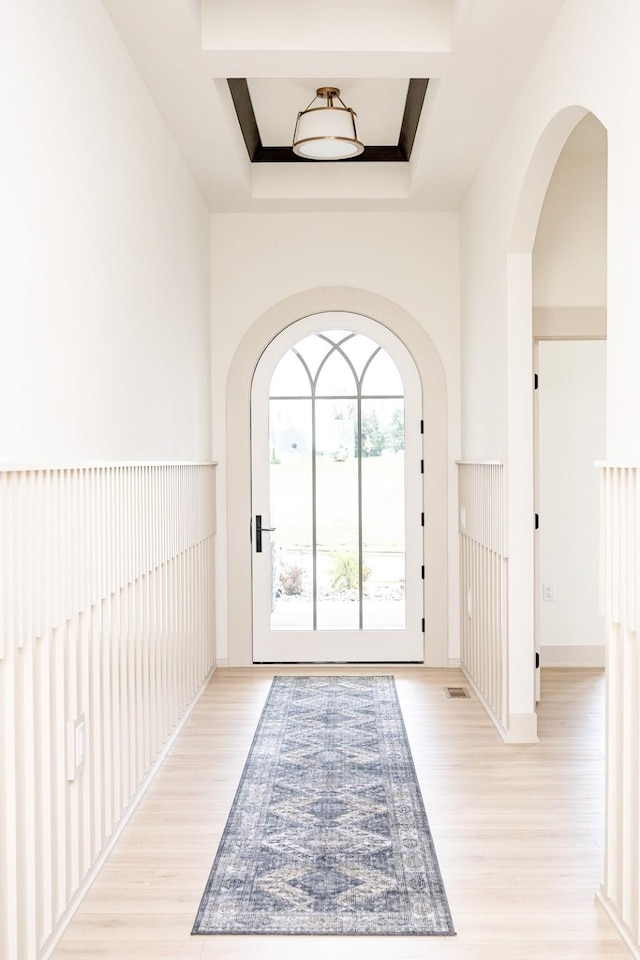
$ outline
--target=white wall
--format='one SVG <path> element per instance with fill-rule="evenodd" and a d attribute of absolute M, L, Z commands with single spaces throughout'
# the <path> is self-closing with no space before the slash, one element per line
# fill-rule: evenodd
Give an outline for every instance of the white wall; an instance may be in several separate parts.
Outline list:
<path fill-rule="evenodd" d="M 248 327 L 268 308 L 296 293 L 321 286 L 347 286 L 371 291 L 394 301 L 412 314 L 432 338 L 444 365 L 448 383 L 452 419 L 457 415 L 459 386 L 457 366 L 459 346 L 458 299 L 458 217 L 452 214 L 213 214 L 212 278 L 214 370 L 224 371 Z M 214 374 L 214 393 L 219 402 L 226 388 Z M 221 421 L 216 417 L 216 436 Z"/>
<path fill-rule="evenodd" d="M 508 342 L 508 255 L 522 252 L 522 231 L 517 230 L 523 210 L 532 232 L 528 252 L 532 247 L 544 193 L 564 141 L 552 143 L 554 120 L 563 110 L 575 114 L 574 124 L 587 109 L 595 113 L 608 131 L 608 256 L 607 281 L 609 369 L 618 371 L 618 376 L 609 376 L 608 457 L 640 460 L 640 432 L 628 429 L 627 411 L 639 407 L 640 383 L 633 370 L 640 342 L 640 326 L 634 321 L 640 311 L 640 274 L 635 267 L 635 240 L 640 207 L 635 162 L 640 141 L 640 125 L 634 105 L 640 78 L 640 63 L 636 55 L 640 31 L 640 11 L 634 0 L 622 0 L 614 5 L 598 0 L 586 6 L 578 0 L 567 0 L 506 122 L 470 190 L 462 212 L 461 231 L 463 274 L 462 307 L 463 454 L 468 458 L 501 456 L 507 453 L 507 419 L 509 408 L 504 360 Z M 541 170 L 534 161 L 539 143 L 547 155 L 549 170 L 542 180 L 538 206 L 532 199 Z M 525 182 L 529 185 L 526 198 L 522 193 Z M 523 331 L 511 330 L 511 339 Z"/>
<path fill-rule="evenodd" d="M 449 513 L 449 565 L 451 658 L 459 657 L 458 633 L 455 459 L 459 452 L 459 397 L 458 216 L 449 214 L 333 214 L 229 215 L 214 215 L 212 260 L 214 456 L 220 463 L 219 482 L 223 487 L 227 460 L 225 413 L 228 373 L 235 353 L 248 331 L 265 312 L 291 296 L 322 287 L 354 288 L 384 297 L 409 313 L 431 338 L 443 364 L 447 387 L 449 479 L 449 503 L 436 507 Z M 225 658 L 222 638 L 227 636 L 226 613 L 222 607 L 227 588 L 223 578 L 219 584 L 218 657 Z M 224 550 L 222 509 L 219 515 L 219 550 Z M 220 552 L 218 570 L 225 577 L 226 560 Z M 226 502 L 223 490 L 219 503 Z"/>
<path fill-rule="evenodd" d="M 538 623 L 542 665 L 584 665 L 604 664 L 605 623 L 599 605 L 600 478 L 593 462 L 604 459 L 606 440 L 606 340 L 580 341 L 542 341 L 538 346 L 539 394 L 539 510 L 541 522 L 538 534 L 539 568 L 537 607 L 539 614 Z M 552 586 L 553 600 L 544 600 L 542 583 Z M 584 647 L 599 647 L 588 652 Z"/>
<path fill-rule="evenodd" d="M 3 5 L 0 80 L 4 92 L 0 236 L 2 253 L 0 383 L 0 462 L 57 462 L 81 459 L 202 459 L 210 456 L 209 333 L 209 213 L 100 0 L 25 0 Z"/>

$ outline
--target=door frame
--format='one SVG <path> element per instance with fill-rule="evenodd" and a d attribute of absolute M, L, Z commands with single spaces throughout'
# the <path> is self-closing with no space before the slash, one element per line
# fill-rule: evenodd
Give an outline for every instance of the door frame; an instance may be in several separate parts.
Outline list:
<path fill-rule="evenodd" d="M 270 444 L 267 438 L 269 383 L 278 363 L 289 348 L 311 334 L 331 329 L 348 330 L 365 336 L 383 348 L 396 365 L 404 385 L 405 413 L 405 459 L 404 463 L 405 541 L 406 623 L 403 629 L 272 631 L 265 623 L 267 574 L 265 565 L 267 553 L 263 550 L 259 561 L 254 544 L 252 551 L 252 588 L 253 620 L 252 653 L 254 662 L 389 662 L 424 663 L 424 645 L 420 624 L 425 621 L 424 600 L 420 568 L 424 564 L 423 543 L 418 524 L 412 525 L 410 510 L 415 518 L 424 512 L 421 470 L 424 454 L 419 424 L 423 416 L 422 387 L 415 362 L 403 342 L 387 327 L 368 317 L 348 311 L 333 311 L 329 313 L 313 314 L 289 325 L 270 342 L 258 361 L 252 382 L 251 398 L 252 410 L 252 519 L 258 513 L 267 519 L 262 522 L 270 525 L 268 463 Z M 300 657 L 303 649 L 313 651 L 306 657 Z M 255 416 L 262 428 L 256 433 Z M 388 657 L 381 656 L 383 646 L 387 648 Z M 258 479 L 260 490 L 254 489 Z"/>
<path fill-rule="evenodd" d="M 428 612 L 425 637 L 425 666 L 449 667 L 449 633 L 458 636 L 458 603 L 457 488 L 448 484 L 449 464 L 447 450 L 447 389 L 442 360 L 426 330 L 405 310 L 393 302 L 368 291 L 345 287 L 323 287 L 297 294 L 269 308 L 248 327 L 239 341 L 228 371 L 226 387 L 226 418 L 220 441 L 226 463 L 221 471 L 217 553 L 217 635 L 228 641 L 228 649 L 217 646 L 220 665 L 252 666 L 252 622 L 249 590 L 251 574 L 250 391 L 255 366 L 267 345 L 280 331 L 302 317 L 325 312 L 342 311 L 367 316 L 386 326 L 402 341 L 414 359 L 422 383 L 424 422 L 425 473 L 422 480 L 425 521 L 423 530 L 426 577 L 424 584 L 424 607 Z"/>
<path fill-rule="evenodd" d="M 541 475 L 540 452 L 541 431 L 539 409 L 541 384 L 536 380 L 540 372 L 539 349 L 541 342 L 568 342 L 607 341 L 606 330 L 606 310 L 597 308 L 591 308 L 591 325 L 585 324 L 581 317 L 582 311 L 575 312 L 572 308 L 542 308 L 548 314 L 547 327 L 551 316 L 555 322 L 553 332 L 546 328 L 542 334 L 537 328 L 534 308 L 533 351 L 534 393 L 533 443 L 534 509 L 538 516 L 540 512 L 540 487 Z M 534 539 L 534 647 L 537 657 L 537 668 L 535 672 L 535 696 L 536 708 L 541 699 L 541 658 L 542 636 L 541 626 L 542 606 L 542 578 L 540 568 L 540 531 L 536 528 Z M 603 646 L 606 650 L 606 636 L 603 627 Z M 569 658 L 573 651 L 570 646 L 565 649 Z M 586 666 L 598 667 L 599 663 L 595 662 Z"/>

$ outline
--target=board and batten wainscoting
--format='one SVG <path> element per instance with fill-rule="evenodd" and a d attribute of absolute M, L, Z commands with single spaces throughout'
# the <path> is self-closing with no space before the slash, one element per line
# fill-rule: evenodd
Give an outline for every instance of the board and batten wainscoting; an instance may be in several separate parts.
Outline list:
<path fill-rule="evenodd" d="M 638 813 L 640 793 L 640 655 L 638 647 L 638 612 L 640 600 L 640 566 L 638 552 L 640 541 L 640 466 L 621 466 L 599 462 L 601 473 L 601 608 L 606 617 L 607 640 L 606 737 L 606 813 L 604 881 L 599 895 L 602 903 L 635 956 L 640 957 L 640 825 Z"/>
<path fill-rule="evenodd" d="M 1 468 L 0 477 L 0 956 L 9 960 L 34 960 L 47 956 L 132 811 L 209 676 L 215 662 L 214 607 L 215 467 L 213 463 L 107 463 L 87 465 Z"/>
<path fill-rule="evenodd" d="M 504 465 L 499 462 L 458 461 L 459 533 L 460 540 L 461 640 L 461 667 L 497 728 L 504 735 L 508 724 L 507 625 L 507 590 L 508 566 L 506 540 Z"/>

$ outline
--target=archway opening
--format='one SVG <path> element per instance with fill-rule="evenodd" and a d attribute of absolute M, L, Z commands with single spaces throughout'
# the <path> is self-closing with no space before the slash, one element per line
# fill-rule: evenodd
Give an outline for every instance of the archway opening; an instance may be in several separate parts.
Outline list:
<path fill-rule="evenodd" d="M 544 518 L 536 515 L 534 451 L 535 389 L 533 354 L 533 270 L 534 248 L 544 203 L 558 161 L 574 130 L 589 113 L 584 107 L 574 106 L 564 109 L 551 120 L 538 140 L 526 173 L 515 213 L 507 265 L 509 294 L 507 359 L 509 390 L 508 444 L 509 448 L 508 511 L 510 574 L 509 585 L 509 701 L 516 699 L 520 709 L 535 710 L 540 660 L 535 651 L 536 565 L 535 542 Z M 588 272 L 590 267 L 577 255 L 579 270 Z M 577 214 L 563 211 L 568 223 L 576 221 Z M 579 192 L 572 199 L 576 211 L 580 209 Z M 578 140 L 587 138 L 587 129 L 576 134 Z M 584 311 L 588 304 L 577 305 L 574 300 L 574 308 Z M 524 504 L 530 504 L 530 511 L 522 508 Z M 604 240 L 600 249 L 607 250 Z"/>
<path fill-rule="evenodd" d="M 540 521 L 535 538 L 535 637 L 541 667 L 604 667 L 605 623 L 599 608 L 599 477 L 593 465 L 606 457 L 606 306 L 607 132 L 593 114 L 587 114 L 576 126 L 564 145 L 552 174 L 541 211 L 532 257 L 533 347 L 535 377 L 534 412 L 535 509 Z"/>
<path fill-rule="evenodd" d="M 425 505 L 424 517 L 416 516 L 422 540 L 426 576 L 423 584 L 424 608 L 430 612 L 425 624 L 424 662 L 430 666 L 449 666 L 449 575 L 455 578 L 455 553 L 450 551 L 450 532 L 455 522 L 455 505 L 450 503 L 448 491 L 446 382 L 440 357 L 424 328 L 402 308 L 383 297 L 353 288 L 337 287 L 305 291 L 275 305 L 254 322 L 243 338 L 230 365 L 226 389 L 226 461 L 221 496 L 227 507 L 219 519 L 218 588 L 225 605 L 219 610 L 218 633 L 229 645 L 218 650 L 219 661 L 234 666 L 246 666 L 252 662 L 252 610 L 246 592 L 251 581 L 252 545 L 250 537 L 251 505 L 250 393 L 252 381 L 258 360 L 275 337 L 301 318 L 333 311 L 345 311 L 375 320 L 403 343 L 415 363 L 422 388 L 424 419 L 424 474 L 420 475 Z"/>

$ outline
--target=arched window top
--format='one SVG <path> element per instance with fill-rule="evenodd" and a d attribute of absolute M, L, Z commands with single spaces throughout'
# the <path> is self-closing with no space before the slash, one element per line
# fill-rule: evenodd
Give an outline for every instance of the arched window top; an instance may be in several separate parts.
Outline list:
<path fill-rule="evenodd" d="M 326 340 L 318 334 L 312 334 L 299 341 L 293 346 L 289 352 L 295 351 L 299 358 L 307 367 L 311 380 L 314 381 L 317 376 L 320 365 L 325 360 L 328 350 L 328 345 Z"/>
<path fill-rule="evenodd" d="M 362 395 L 367 396 L 403 396 L 404 388 L 400 374 L 395 363 L 385 350 L 381 349 L 375 353 L 365 371 L 362 386 Z"/>
<path fill-rule="evenodd" d="M 317 396 L 353 396 L 358 394 L 358 383 L 356 373 L 352 364 L 341 348 L 337 347 L 330 347 L 318 372 L 315 386 Z"/>
<path fill-rule="evenodd" d="M 312 378 L 301 357 L 294 348 L 290 348 L 281 359 L 275 369 L 271 380 L 270 395 L 275 396 L 290 397 L 297 396 L 306 397 L 311 396 L 312 388 Z"/>
<path fill-rule="evenodd" d="M 287 350 L 277 365 L 273 374 L 269 392 L 271 397 L 316 396 L 346 397 L 373 396 L 379 397 L 402 396 L 404 391 L 401 375 L 394 361 L 385 349 L 368 336 L 348 330 L 325 330 L 304 337 Z"/>

